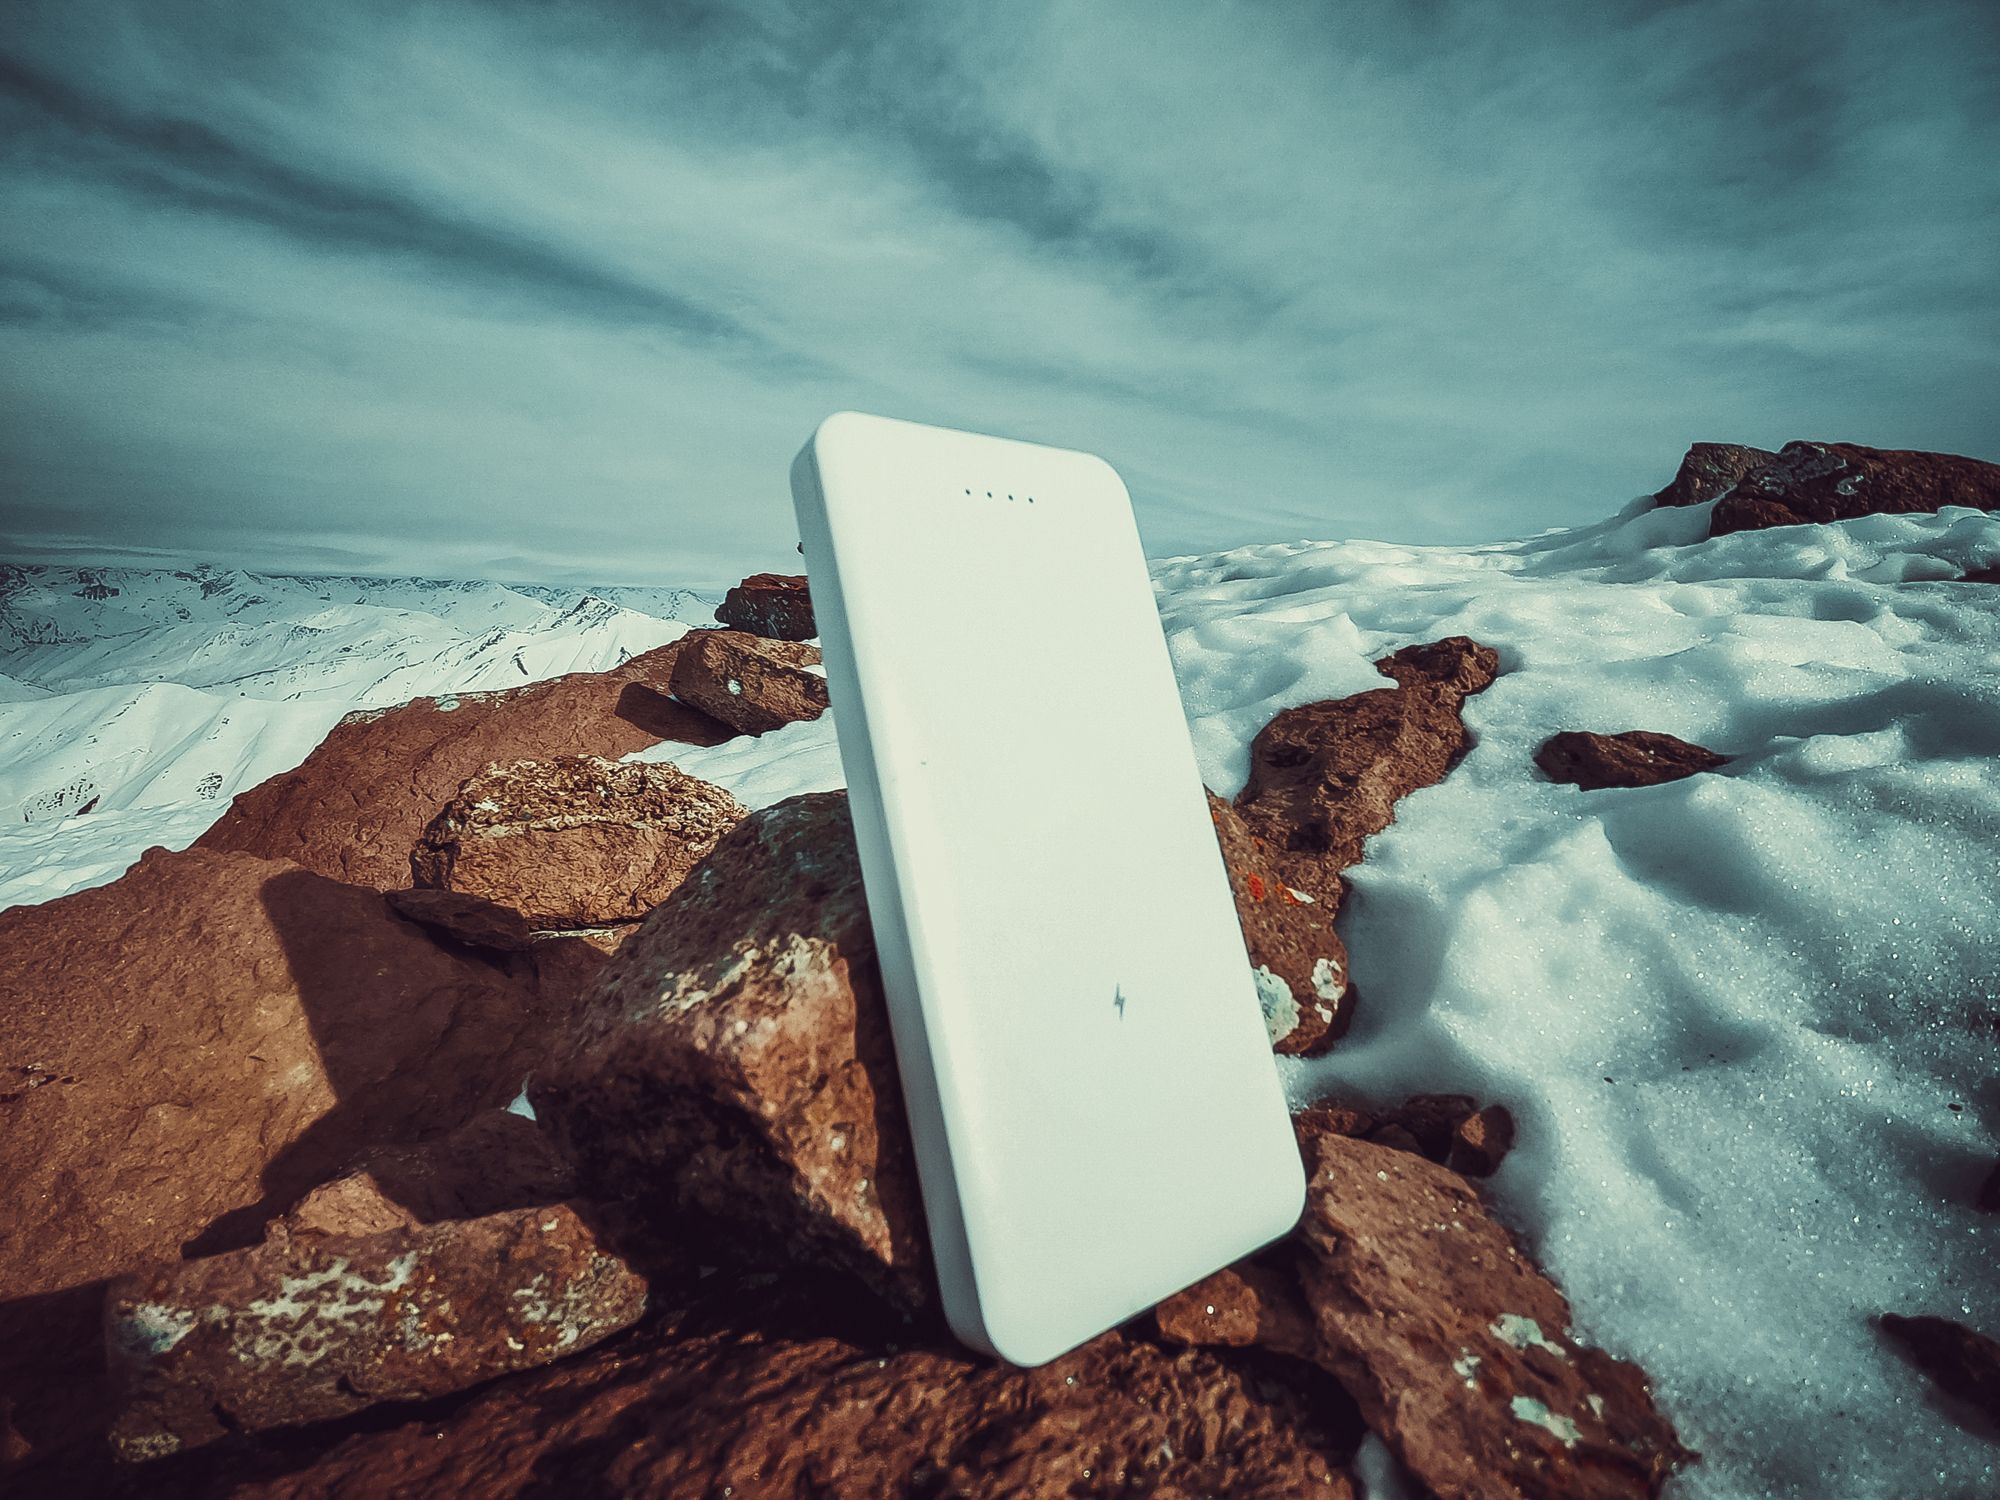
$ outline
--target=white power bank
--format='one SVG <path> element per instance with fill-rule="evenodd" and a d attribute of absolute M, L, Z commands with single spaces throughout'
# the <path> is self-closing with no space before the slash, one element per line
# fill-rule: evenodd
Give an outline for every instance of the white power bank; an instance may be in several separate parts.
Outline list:
<path fill-rule="evenodd" d="M 1237 916 L 1203 790 L 1128 493 L 1113 468 L 1090 454 L 842 412 L 823 422 L 792 467 L 794 499 L 945 1312 L 962 1340 L 1019 1365 L 1044 1363 L 1289 1230 L 1303 1209 L 1304 1180 Z"/>

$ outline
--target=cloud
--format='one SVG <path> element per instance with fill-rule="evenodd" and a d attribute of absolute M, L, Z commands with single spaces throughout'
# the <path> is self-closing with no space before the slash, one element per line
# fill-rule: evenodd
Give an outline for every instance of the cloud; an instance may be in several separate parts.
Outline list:
<path fill-rule="evenodd" d="M 1474 3 L 941 7 L 913 4 L 257 6 L 68 0 L 14 7 L 0 43 L 0 469 L 13 541 L 160 548 L 267 565 L 334 554 L 383 571 L 479 572 L 540 558 L 552 575 L 622 581 L 711 578 L 795 561 L 785 466 L 819 415 L 850 406 L 1096 449 L 1125 472 L 1155 554 L 1314 535 L 1467 541 L 1594 519 L 1665 478 L 1687 440 L 1821 436 L 1994 454 L 2000 296 L 1987 267 L 2000 216 L 1994 30 L 1989 7 L 1753 4 L 1607 5 L 1537 17 Z"/>

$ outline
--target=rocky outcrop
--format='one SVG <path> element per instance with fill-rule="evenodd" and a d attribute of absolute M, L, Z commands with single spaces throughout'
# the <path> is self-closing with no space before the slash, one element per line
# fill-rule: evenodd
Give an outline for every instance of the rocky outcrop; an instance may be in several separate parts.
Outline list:
<path fill-rule="evenodd" d="M 424 830 L 409 857 L 410 876 L 418 887 L 476 897 L 519 912 L 537 930 L 577 929 L 637 921 L 666 897 L 746 810 L 728 793 L 669 764 L 623 764 L 591 755 L 489 765 L 466 781 Z"/>
<path fill-rule="evenodd" d="M 409 886 L 409 854 L 428 823 L 469 778 L 491 763 L 572 755 L 619 757 L 666 739 L 711 746 L 735 731 L 664 694 L 685 637 L 605 672 L 575 673 L 512 690 L 413 700 L 399 707 L 348 714 L 302 764 L 238 796 L 221 819 L 202 836 L 197 847 L 288 859 L 327 877 L 386 890 Z"/>
<path fill-rule="evenodd" d="M 1938 1317 L 1883 1314 L 1875 1322 L 1947 1397 L 1982 1416 L 1992 1435 L 2000 1435 L 2000 1342 L 1953 1321 Z"/>
<path fill-rule="evenodd" d="M 729 590 L 715 617 L 723 625 L 759 636 L 790 641 L 803 641 L 818 635 L 806 576 L 760 573 L 749 576 Z"/>
<path fill-rule="evenodd" d="M 1653 496 L 1656 504 L 1664 506 L 1687 506 L 1713 500 L 1731 489 L 1748 474 L 1777 456 L 1769 451 L 1735 444 L 1695 443 L 1686 452 L 1672 481 Z"/>
<path fill-rule="evenodd" d="M 152 851 L 114 884 L 0 915 L 0 1058 L 18 1081 L 0 1096 L 0 1194 L 9 1222 L 0 1240 L 0 1387 L 29 1443 L 40 1442 L 40 1404 L 62 1384 L 49 1373 L 94 1350 L 103 1279 L 148 1262 L 254 1244 L 268 1219 L 378 1146 L 435 1137 L 510 1099 L 565 1026 L 532 971 L 447 945 L 392 912 L 383 896 L 281 863 L 233 853 Z"/>
<path fill-rule="evenodd" d="M 284 1233 L 263 1246 L 198 1260 L 165 1262 L 112 1282 L 106 1301 L 106 1350 L 120 1409 L 110 1433 L 114 1449 L 127 1460 L 158 1458 L 223 1436 L 339 1417 L 383 1401 L 433 1398 L 582 1350 L 635 1321 L 645 1307 L 645 1282 L 602 1244 L 592 1228 L 568 1205 L 551 1205 L 362 1234 Z"/>
<path fill-rule="evenodd" d="M 1288 885 L 1269 860 L 1264 846 L 1230 804 L 1210 791 L 1208 801 L 1275 1050 L 1281 1054 L 1318 1055 L 1345 1033 L 1354 1009 L 1346 949 L 1334 931 L 1332 912 L 1315 897 Z"/>
<path fill-rule="evenodd" d="M 1441 1497 L 1635 1497 L 1656 1495 L 1672 1471 L 1691 1457 L 1658 1411 L 1638 1367 L 1576 1342 L 1562 1293 L 1526 1258 L 1461 1177 L 1420 1157 L 1352 1137 L 1350 1112 L 1312 1109 L 1297 1120 L 1309 1178 L 1307 1211 L 1289 1246 L 1217 1274 L 1160 1306 L 1155 1315 L 1163 1335 L 1192 1343 L 1261 1346 L 1314 1362 L 1339 1378 L 1367 1422 L 1426 1491 Z"/>
<path fill-rule="evenodd" d="M 391 1410 L 353 1431 L 304 1433 L 283 1447 L 253 1440 L 144 1466 L 146 1500 L 228 1493 L 241 1499 L 395 1495 L 717 1497 L 864 1500 L 923 1495 L 1032 1500 L 1085 1495 L 1231 1496 L 1231 1500 L 1349 1500 L 1356 1493 L 1343 1468 L 1360 1434 L 1351 1405 L 1321 1372 L 1261 1355 L 1167 1348 L 1115 1331 L 1042 1368 L 1020 1371 L 968 1353 L 944 1338 L 887 1324 L 820 1279 L 747 1277 L 724 1271 L 656 1289 L 661 1311 L 598 1348 L 399 1419 Z"/>
<path fill-rule="evenodd" d="M 745 818 L 618 951 L 590 994 L 576 1038 L 531 1081 L 530 1096 L 541 1119 L 578 1164 L 593 1195 L 624 1200 L 637 1218 L 674 1235 L 698 1234 L 754 1261 L 778 1257 L 845 1268 L 903 1307 L 923 1306 L 931 1295 L 927 1245 L 884 1002 L 844 791 L 795 797 Z"/>
<path fill-rule="evenodd" d="M 1966 457 L 1911 450 L 1881 450 L 1848 443 L 1790 442 L 1769 459 L 1750 470 L 1718 500 L 1710 522 L 1710 536 L 1783 525 L 1816 524 L 1853 519 L 1864 515 L 1930 512 L 1948 506 L 2000 509 L 2000 465 Z"/>
<path fill-rule="evenodd" d="M 1535 753 L 1535 764 L 1551 781 L 1578 786 L 1585 790 L 1646 787 L 1682 779 L 1727 765 L 1731 758 L 1663 733 L 1636 730 L 1612 734 L 1565 730 L 1547 739 Z"/>
<path fill-rule="evenodd" d="M 671 693 L 683 704 L 691 706 L 742 734 L 759 735 L 791 722 L 816 719 L 828 708 L 827 679 L 805 668 L 820 664 L 819 649 L 798 642 L 772 640 L 738 631 L 716 630 L 690 633 L 671 673 Z"/>
<path fill-rule="evenodd" d="M 1396 686 L 1285 710 L 1270 721 L 1252 741 L 1250 776 L 1234 805 L 1288 886 L 1309 893 L 1332 917 L 1343 893 L 1340 872 L 1359 861 L 1365 839 L 1390 825 L 1399 798 L 1440 781 L 1470 745 L 1459 711 L 1464 698 L 1489 686 L 1498 672 L 1497 653 L 1462 636 L 1404 649 L 1375 664 Z"/>

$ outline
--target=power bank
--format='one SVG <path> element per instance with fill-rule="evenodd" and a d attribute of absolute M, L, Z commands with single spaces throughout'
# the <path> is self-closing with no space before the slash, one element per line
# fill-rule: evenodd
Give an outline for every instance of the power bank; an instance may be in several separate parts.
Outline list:
<path fill-rule="evenodd" d="M 791 469 L 795 505 L 944 1309 L 965 1342 L 1021 1366 L 1046 1362 L 1291 1229 L 1303 1208 L 1304 1178 L 1128 495 L 1115 470 L 1089 454 L 843 411 L 823 421 Z"/>

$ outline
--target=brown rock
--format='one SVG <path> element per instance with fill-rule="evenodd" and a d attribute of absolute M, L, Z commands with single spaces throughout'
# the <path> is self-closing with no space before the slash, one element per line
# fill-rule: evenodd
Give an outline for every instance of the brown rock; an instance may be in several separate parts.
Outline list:
<path fill-rule="evenodd" d="M 645 1307 L 645 1283 L 600 1244 L 592 1230 L 568 1206 L 543 1206 L 476 1218 L 355 1235 L 294 1235 L 260 1247 L 197 1260 L 167 1262 L 112 1282 L 106 1301 L 106 1351 L 121 1408 L 111 1432 L 113 1447 L 126 1460 L 154 1458 L 237 1432 L 325 1420 L 384 1401 L 435 1397 L 584 1349 L 635 1320 Z"/>
<path fill-rule="evenodd" d="M 801 642 L 817 635 L 806 576 L 759 573 L 745 578 L 740 584 L 730 589 L 715 614 L 721 624 L 759 636 Z"/>
<path fill-rule="evenodd" d="M 286 858 L 328 877 L 387 890 L 410 885 L 408 855 L 428 822 L 467 779 L 492 762 L 580 754 L 618 757 L 667 739 L 708 746 L 729 738 L 732 731 L 696 710 L 641 687 L 649 682 L 665 686 L 684 642 L 675 641 L 606 672 L 576 673 L 517 689 L 418 699 L 395 708 L 348 714 L 302 764 L 238 796 L 227 813 L 198 840 L 198 847 Z"/>
<path fill-rule="evenodd" d="M 1581 731 L 1563 731 L 1549 738 L 1535 753 L 1536 764 L 1551 781 L 1576 785 L 1585 790 L 1644 787 L 1678 780 L 1728 764 L 1731 758 L 1665 734 L 1638 730 L 1610 735 Z"/>
<path fill-rule="evenodd" d="M 526 952 L 531 945 L 530 927 L 520 912 L 473 894 L 437 889 L 407 889 L 386 892 L 387 903 L 399 915 L 465 946 L 504 952 Z"/>
<path fill-rule="evenodd" d="M 844 791 L 791 798 L 740 822 L 619 950 L 589 996 L 576 1041 L 531 1081 L 530 1096 L 544 1124 L 576 1163 L 594 1196 L 626 1199 L 634 1215 L 671 1233 L 699 1233 L 752 1257 L 780 1255 L 847 1268 L 904 1307 L 922 1306 L 932 1295 L 925 1232 L 875 954 Z"/>
<path fill-rule="evenodd" d="M 1713 500 L 1730 489 L 1754 469 L 1776 457 L 1771 451 L 1733 444 L 1695 443 L 1687 451 L 1672 481 L 1653 496 L 1655 503 L 1664 506 L 1687 506 Z"/>
<path fill-rule="evenodd" d="M 1332 915 L 1314 896 L 1286 884 L 1233 807 L 1210 791 L 1208 804 L 1229 875 L 1250 961 L 1258 971 L 1258 985 L 1275 1051 L 1282 1054 L 1319 1055 L 1344 1034 L 1352 1020 L 1353 1006 L 1346 949 L 1334 931 Z"/>
<path fill-rule="evenodd" d="M 805 668 L 821 661 L 817 648 L 789 641 L 776 641 L 728 629 L 691 632 L 674 666 L 670 687 L 675 698 L 739 732 L 757 736 L 793 721 L 817 719 L 829 704 L 826 678 Z"/>
<path fill-rule="evenodd" d="M 0 1054 L 24 1079 L 0 1103 L 0 1196 L 9 1220 L 0 1242 L 0 1397 L 16 1400 L 15 1424 L 35 1444 L 56 1440 L 41 1405 L 62 1387 L 64 1363 L 94 1351 L 103 1278 L 180 1253 L 253 1244 L 270 1217 L 380 1144 L 427 1140 L 509 1100 L 552 1044 L 559 1019 L 535 984 L 492 959 L 439 945 L 424 929 L 393 915 L 382 895 L 249 855 L 152 850 L 119 882 L 0 915 Z"/>
<path fill-rule="evenodd" d="M 2000 563 L 1990 566 L 1974 568 L 1967 571 L 1958 581 L 1972 583 L 2000 584 Z"/>
<path fill-rule="evenodd" d="M 1908 1317 L 1883 1313 L 1876 1323 L 1946 1395 L 1977 1410 L 1994 1428 L 2000 1428 L 2000 1342 L 1950 1320 L 1931 1316 Z"/>
<path fill-rule="evenodd" d="M 1322 1102 L 1311 1105 L 1293 1115 L 1294 1128 L 1301 1132 L 1328 1133 L 1365 1138 L 1376 1126 L 1375 1116 L 1365 1111 L 1332 1102 Z"/>
<path fill-rule="evenodd" d="M 1442 1163 L 1448 1155 L 1455 1132 L 1461 1123 L 1476 1112 L 1478 1105 L 1472 1096 L 1454 1093 L 1429 1093 L 1413 1095 L 1382 1118 L 1408 1132 L 1415 1142 L 1417 1152 L 1430 1160 Z M 1369 1139 L 1379 1139 L 1379 1133 Z"/>
<path fill-rule="evenodd" d="M 1115 1331 L 1038 1370 L 1015 1370 L 932 1338 L 885 1340 L 882 1327 L 859 1328 L 805 1299 L 838 1306 L 837 1288 L 741 1283 L 719 1274 L 702 1283 L 702 1299 L 665 1310 L 597 1348 L 393 1422 L 384 1416 L 345 1432 L 299 1435 L 282 1448 L 268 1438 L 166 1460 L 141 1469 L 148 1500 L 226 1493 L 244 1499 L 398 1495 L 712 1497 L 862 1500 L 925 1495 L 1040 1500 L 1085 1495 L 1231 1496 L 1233 1500 L 1351 1500 L 1354 1490 L 1341 1468 L 1360 1434 L 1349 1402 L 1308 1368 L 1275 1369 L 1269 1356 L 1168 1350 Z"/>
<path fill-rule="evenodd" d="M 1310 1128 L 1302 1129 L 1310 1185 L 1299 1273 L 1317 1325 L 1316 1360 L 1341 1378 L 1368 1422 L 1415 1478 L 1439 1497 L 1655 1496 L 1670 1473 L 1689 1457 L 1655 1407 L 1638 1368 L 1576 1343 L 1569 1333 L 1570 1309 L 1559 1291 L 1527 1261 L 1463 1179 L 1416 1156 Z"/>
<path fill-rule="evenodd" d="M 1375 665 L 1400 686 L 1284 710 L 1260 731 L 1251 745 L 1251 776 L 1235 804 L 1251 834 L 1261 839 L 1274 866 L 1290 886 L 1310 893 L 1332 917 L 1342 895 L 1340 872 L 1359 861 L 1364 841 L 1393 821 L 1395 803 L 1410 791 L 1439 782 L 1470 743 L 1459 715 L 1463 697 L 1490 684 L 1497 672 L 1497 653 L 1462 636 L 1430 644 L 1405 648 Z"/>
<path fill-rule="evenodd" d="M 420 887 L 475 896 L 522 913 L 534 929 L 577 929 L 637 921 L 661 901 L 746 811 L 730 794 L 669 764 L 623 764 L 591 755 L 490 765 L 468 779 L 430 822 L 410 854 L 410 877 Z"/>
<path fill-rule="evenodd" d="M 1270 1259 L 1253 1257 L 1216 1273 L 1158 1304 L 1153 1313 L 1161 1335 L 1169 1341 L 1197 1346 L 1260 1347 L 1310 1361 L 1317 1345 L 1312 1311 L 1305 1301 L 1295 1271 Z"/>
<path fill-rule="evenodd" d="M 1445 1163 L 1451 1170 L 1470 1177 L 1487 1177 L 1497 1169 L 1514 1142 L 1515 1125 L 1511 1112 L 1501 1105 L 1492 1105 L 1467 1116 L 1459 1122 L 1453 1133 Z"/>
<path fill-rule="evenodd" d="M 1770 459 L 1747 473 L 1719 500 L 1711 517 L 1710 536 L 1780 525 L 1825 523 L 1878 513 L 1897 514 L 1935 511 L 1946 506 L 2000 509 L 2000 465 L 1964 457 L 1911 450 L 1880 450 L 1848 443 L 1791 442 Z"/>
<path fill-rule="evenodd" d="M 1369 1141 L 1385 1148 L 1420 1155 L 1424 1154 L 1422 1145 L 1414 1133 L 1400 1123 L 1391 1121 L 1377 1127 L 1366 1136 Z"/>

